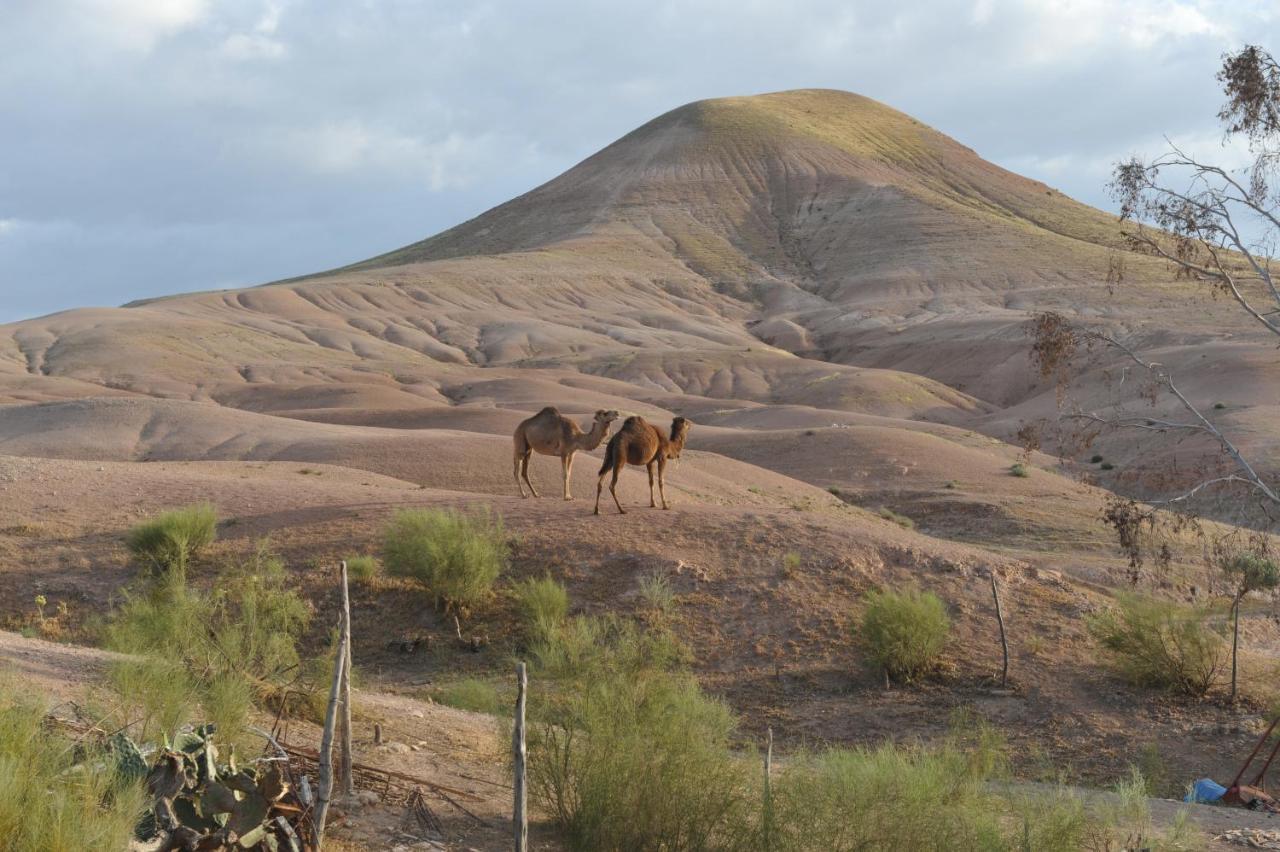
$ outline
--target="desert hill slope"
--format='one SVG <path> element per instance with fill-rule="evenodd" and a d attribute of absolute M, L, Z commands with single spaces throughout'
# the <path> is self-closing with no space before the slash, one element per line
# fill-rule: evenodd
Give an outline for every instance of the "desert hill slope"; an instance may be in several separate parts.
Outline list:
<path fill-rule="evenodd" d="M 1009 441 L 1025 422 L 1057 416 L 1057 390 L 1033 371 L 1026 331 L 1034 312 L 1052 308 L 1107 327 L 1166 362 L 1265 465 L 1280 466 L 1274 422 L 1275 353 L 1269 341 L 1234 323 L 1230 305 L 1192 299 L 1193 286 L 1117 246 L 1113 218 L 982 160 L 975 152 L 887 106 L 845 92 L 809 90 L 692 103 L 656 118 L 545 185 L 437 236 L 341 269 L 252 288 L 171 296 L 113 309 L 78 309 L 0 327 L 0 626 L 24 626 L 34 593 L 69 604 L 83 630 L 138 572 L 121 542 L 131 525 L 163 509 L 209 499 L 223 518 L 209 573 L 270 539 L 317 610 L 333 614 L 332 564 L 351 555 L 379 553 L 387 520 L 400 508 L 460 508 L 500 513 L 513 538 L 510 565 L 493 600 L 470 614 L 468 628 L 493 639 L 483 651 L 404 659 L 387 649 L 406 637 L 456 631 L 409 582 L 385 579 L 358 592 L 355 662 L 377 687 L 462 676 L 503 679 L 520 644 L 506 584 L 549 574 L 567 585 L 574 612 L 637 612 L 643 580 L 661 576 L 673 587 L 675 622 L 702 683 L 731 702 L 752 735 L 774 724 L 783 746 L 939 733 L 950 708 L 973 706 L 1005 729 L 1028 765 L 1043 748 L 1060 772 L 1110 782 L 1149 740 L 1166 749 L 1178 778 L 1230 770 L 1228 752 L 1247 744 L 1250 707 L 1212 712 L 1240 735 L 1230 744 L 1155 694 L 1119 685 L 1084 626 L 1130 571 L 1099 518 L 1109 492 L 1143 493 L 1144 460 L 1176 457 L 1181 471 L 1217 454 L 1211 446 L 1102 437 L 1087 450 L 1027 452 Z M 559 460 L 535 455 L 530 476 L 548 499 L 520 500 L 513 480 L 511 431 L 546 404 L 583 423 L 602 408 L 666 423 L 677 413 L 695 422 L 686 453 L 667 470 L 671 512 L 648 509 L 644 470 L 627 470 L 618 490 L 628 514 L 591 515 L 601 449 L 579 455 L 572 477 L 575 502 L 559 500 Z M 919 687 L 887 690 L 854 638 L 864 593 L 882 585 L 921 584 L 945 598 L 958 630 L 945 672 Z M 1171 598 L 1201 603 L 1223 592 L 1196 540 L 1174 540 L 1168 569 L 1149 585 Z M 1245 617 L 1247 689 L 1261 696 L 1280 650 L 1272 603 L 1259 602 Z M 1014 642 L 1012 688 L 993 690 L 998 643 L 990 607 L 990 572 L 999 570 Z M 1084 378 L 1081 400 L 1101 410 L 1115 403 L 1106 363 Z M 1118 255 L 1135 287 L 1106 288 L 1107 268 Z"/>

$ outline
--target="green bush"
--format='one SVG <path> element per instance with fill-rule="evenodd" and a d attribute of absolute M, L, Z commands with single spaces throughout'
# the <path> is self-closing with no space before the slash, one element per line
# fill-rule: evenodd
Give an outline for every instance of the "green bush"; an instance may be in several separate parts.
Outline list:
<path fill-rule="evenodd" d="M 951 625 L 944 603 L 933 593 L 916 589 L 909 589 L 904 591 L 880 590 L 869 592 L 864 599 L 866 605 L 860 624 L 860 636 L 871 659 L 892 677 L 910 680 L 928 672 L 936 665 L 950 633 Z"/>
<path fill-rule="evenodd" d="M 190 560 L 213 541 L 216 535 L 217 514 L 211 503 L 200 503 L 180 509 L 165 512 L 132 528 L 126 535 L 126 545 L 134 557 L 158 572 L 175 571 L 184 572 Z"/>
<path fill-rule="evenodd" d="M 528 782 L 532 796 L 560 823 L 569 847 L 575 850 L 699 850 L 741 847 L 755 799 L 747 799 L 748 766 L 733 755 L 730 745 L 735 726 L 733 715 L 721 702 L 705 697 L 688 676 L 650 670 L 640 675 L 613 672 L 585 682 L 555 714 L 532 727 Z"/>
<path fill-rule="evenodd" d="M 466 514 L 446 509 L 404 509 L 396 513 L 384 536 L 384 563 L 389 573 L 417 580 L 448 606 L 475 604 L 490 594 L 494 583 L 504 568 L 508 555 L 508 546 L 501 520 L 486 513 Z"/>
<path fill-rule="evenodd" d="M 1102 462 L 1105 458 L 1100 454 L 1096 454 L 1091 457 L 1090 462 L 1096 464 Z"/>
<path fill-rule="evenodd" d="M 612 613 L 601 616 L 580 616 L 568 620 L 552 635 L 534 644 L 529 650 L 534 671 L 538 676 L 563 681 L 586 682 L 596 677 L 618 672 L 637 674 L 650 670 L 666 671 L 680 665 L 687 658 L 687 650 L 666 627 L 645 628 Z"/>
<path fill-rule="evenodd" d="M 1223 637 L 1206 626 L 1211 611 L 1204 607 L 1188 607 L 1173 602 L 1135 594 L 1120 594 L 1117 599 L 1117 607 L 1089 618 L 1088 628 L 1092 636 L 1111 657 L 1118 671 L 1128 680 L 1136 685 L 1165 688 L 1188 695 L 1201 696 L 1209 691 L 1222 673 L 1227 659 L 1227 648 Z"/>
<path fill-rule="evenodd" d="M 233 737 L 247 716 L 249 706 L 236 704 L 247 696 L 259 701 L 273 700 L 295 677 L 300 661 L 297 644 L 308 624 L 311 610 L 289 582 L 283 563 L 261 548 L 251 560 L 226 572 L 208 593 L 191 588 L 176 574 L 164 576 L 140 592 L 131 593 L 106 622 L 105 646 L 138 658 L 112 665 L 110 676 L 115 690 L 136 705 L 143 720 L 143 736 L 173 732 L 182 703 L 177 696 L 195 695 L 205 707 L 206 713 L 222 724 L 225 737 Z"/>
<path fill-rule="evenodd" d="M 561 628 L 567 618 L 569 606 L 568 592 L 563 585 L 549 576 L 541 578 L 530 578 L 515 585 L 512 590 L 517 610 L 524 625 L 528 638 L 535 643 L 551 640 Z"/>
<path fill-rule="evenodd" d="M 370 583 L 376 578 L 379 566 L 376 558 L 366 555 L 352 555 L 343 560 L 346 562 L 349 580 L 353 582 L 366 584 Z"/>
<path fill-rule="evenodd" d="M 972 769 L 968 754 L 947 746 L 935 750 L 887 743 L 876 748 L 832 751 L 800 763 L 784 774 L 777 785 L 775 825 L 771 847 L 780 852 L 803 852 L 842 849 L 902 850 L 909 849 L 994 850 L 1006 847 L 1000 810 L 982 784 L 985 779 Z"/>
<path fill-rule="evenodd" d="M 99 749 L 84 742 L 78 744 L 43 727 L 44 705 L 24 687 L 0 685 L 0 847 L 9 852 L 81 852 L 85 850 L 124 850 L 130 846 L 135 826 L 147 806 L 141 783 L 125 780 L 115 772 L 115 762 Z"/>
<path fill-rule="evenodd" d="M 1024 463 L 1015 463 L 1010 466 L 1010 474 L 1015 477 L 1026 478 L 1030 476 L 1030 470 Z"/>
<path fill-rule="evenodd" d="M 459 709 L 496 715 L 505 709 L 497 689 L 490 683 L 474 678 L 468 678 L 442 687 L 432 693 L 432 698 L 439 703 Z"/>
<path fill-rule="evenodd" d="M 879 747 L 831 751 L 813 758 L 796 758 L 775 783 L 774 808 L 761 820 L 760 837 L 753 846 L 781 852 L 825 852 L 834 848 L 885 852 L 940 850 L 951 852 L 1070 852 L 1132 848 L 1170 851 L 1197 848 L 1182 811 L 1168 832 L 1155 831 L 1145 797 L 1145 783 L 1138 772 L 1119 785 L 1111 798 L 1087 807 L 1083 797 L 1065 787 L 1028 793 L 998 783 L 1008 762 L 1003 743 L 980 725 L 976 737 L 955 731 L 937 746 L 883 744 Z"/>
<path fill-rule="evenodd" d="M 1100 465 L 1100 469 L 1105 471 L 1109 471 L 1114 469 L 1114 465 L 1110 462 L 1104 462 Z"/>

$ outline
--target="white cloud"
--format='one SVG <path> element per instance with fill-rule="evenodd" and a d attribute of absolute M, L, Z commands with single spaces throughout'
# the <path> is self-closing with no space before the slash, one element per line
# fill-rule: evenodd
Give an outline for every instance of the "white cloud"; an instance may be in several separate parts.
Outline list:
<path fill-rule="evenodd" d="M 287 45 L 276 36 L 286 5 L 282 0 L 267 0 L 261 14 L 249 32 L 237 32 L 224 39 L 218 50 L 223 56 L 234 60 L 279 59 L 288 53 Z"/>
<path fill-rule="evenodd" d="M 278 59 L 286 55 L 288 49 L 284 43 L 261 33 L 236 33 L 226 38 L 220 46 L 219 51 L 223 56 L 233 60 Z"/>
<path fill-rule="evenodd" d="M 145 51 L 151 49 L 159 40 L 177 33 L 201 22 L 209 12 L 210 0 L 74 0 L 72 13 L 82 16 L 80 22 L 94 32 L 117 46 Z"/>
<path fill-rule="evenodd" d="M 303 128 L 289 128 L 272 132 L 249 146 L 280 160 L 281 164 L 303 169 L 317 175 L 380 178 L 387 177 L 418 182 L 433 191 L 465 187 L 474 180 L 479 169 L 496 157 L 517 155 L 514 142 L 505 151 L 496 136 L 489 134 L 471 136 L 458 132 L 449 132 L 434 141 L 408 135 L 389 127 L 372 125 L 358 120 L 347 120 Z"/>

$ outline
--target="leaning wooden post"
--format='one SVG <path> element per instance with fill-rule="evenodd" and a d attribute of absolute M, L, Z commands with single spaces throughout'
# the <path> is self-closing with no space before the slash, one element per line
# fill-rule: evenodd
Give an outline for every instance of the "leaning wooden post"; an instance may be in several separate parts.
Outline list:
<path fill-rule="evenodd" d="M 1009 652 L 999 593 L 997 583 L 996 571 L 994 567 L 990 570 L 990 579 L 999 631 L 1003 657 L 1003 663 L 1001 683 L 1002 688 L 1007 687 L 1007 682 L 1009 667 Z"/>
<path fill-rule="evenodd" d="M 347 634 L 345 624 L 341 624 L 339 634 L 339 642 L 327 708 L 320 752 L 318 760 L 318 782 L 319 786 L 313 823 L 317 851 L 322 848 L 325 823 L 334 785 L 332 758 L 334 731 L 337 719 L 343 668 L 346 654 L 345 642 Z"/>
<path fill-rule="evenodd" d="M 768 850 L 772 848 L 773 814 L 772 785 L 772 755 L 773 739 L 772 728 L 768 727 L 766 737 L 766 747 L 764 756 L 763 783 L 764 849 Z"/>
<path fill-rule="evenodd" d="M 340 728 L 339 788 L 343 797 L 349 798 L 354 796 L 353 773 L 351 677 L 351 665 L 352 647 L 350 606 L 347 564 L 345 560 L 341 562 L 340 572 L 343 630 L 343 645 L 345 652 L 342 656 L 342 682 Z"/>
<path fill-rule="evenodd" d="M 514 716 L 513 743 L 514 786 L 513 820 L 514 844 L 515 852 L 527 852 L 528 844 L 526 768 L 527 753 L 525 728 L 527 677 L 526 666 L 523 661 L 517 664 L 517 695 Z"/>

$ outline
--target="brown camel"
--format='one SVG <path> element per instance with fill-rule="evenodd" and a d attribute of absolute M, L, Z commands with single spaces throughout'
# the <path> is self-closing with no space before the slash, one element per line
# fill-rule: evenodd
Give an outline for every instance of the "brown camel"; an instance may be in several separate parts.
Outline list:
<path fill-rule="evenodd" d="M 667 460 L 679 458 L 692 423 L 683 417 L 673 418 L 669 437 L 638 415 L 628 418 L 607 445 L 604 462 L 599 472 L 594 514 L 598 515 L 600 498 L 606 476 L 611 472 L 610 492 L 620 513 L 626 514 L 616 496 L 616 486 L 620 472 L 628 464 L 647 467 L 649 479 L 650 507 L 657 507 L 654 497 L 654 470 L 656 465 L 658 489 L 663 509 L 669 509 L 664 490 L 664 473 Z"/>
<path fill-rule="evenodd" d="M 530 457 L 533 452 L 561 457 L 564 499 L 571 500 L 570 481 L 574 454 L 580 450 L 590 451 L 599 446 L 608 435 L 611 422 L 620 416 L 617 410 L 599 410 L 595 412 L 591 429 L 586 433 L 574 422 L 560 414 L 556 408 L 549 406 L 519 424 L 514 433 L 514 467 L 517 484 L 522 498 L 526 496 L 523 485 L 527 483 L 534 497 L 540 496 L 529 479 L 527 471 Z"/>

